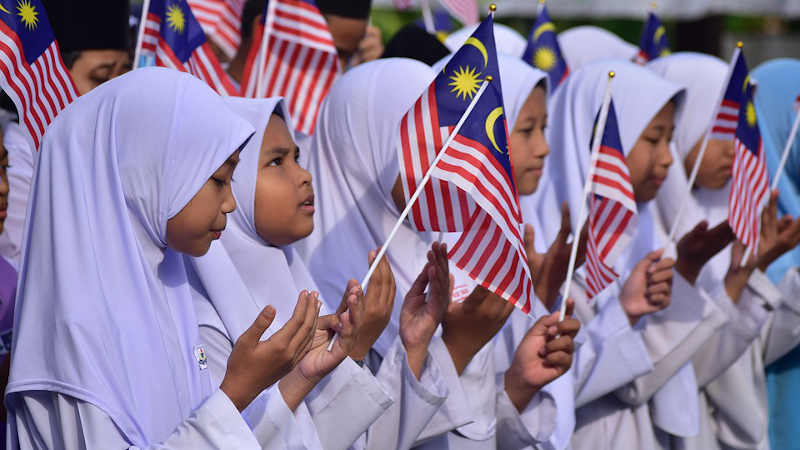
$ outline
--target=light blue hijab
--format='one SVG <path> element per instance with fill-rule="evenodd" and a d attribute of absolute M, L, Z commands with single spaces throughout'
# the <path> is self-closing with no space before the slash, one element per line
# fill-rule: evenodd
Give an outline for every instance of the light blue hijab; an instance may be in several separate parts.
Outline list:
<path fill-rule="evenodd" d="M 759 83 L 755 103 L 771 178 L 774 179 L 784 146 L 796 114 L 792 107 L 800 94 L 800 59 L 776 59 L 763 64 L 756 68 L 750 75 Z M 800 420 L 800 404 L 796 403 L 800 395 L 800 348 L 797 348 L 767 368 L 767 384 L 769 397 L 769 437 L 772 448 L 781 449 L 795 448 L 800 439 L 800 430 L 795 426 Z M 796 217 L 800 214 L 800 139 L 796 136 L 780 182 L 779 211 L 781 215 L 790 214 Z M 800 266 L 800 248 L 796 248 L 780 258 L 769 267 L 767 273 L 774 282 L 778 283 L 787 271 Z"/>
<path fill-rule="evenodd" d="M 771 179 L 775 178 L 782 152 L 796 116 L 794 105 L 800 93 L 800 60 L 786 58 L 769 61 L 757 67 L 752 73 L 752 77 L 759 83 L 755 103 Z M 794 140 L 786 165 L 778 185 L 780 192 L 778 203 L 780 216 L 789 214 L 796 218 L 800 214 L 800 132 Z M 773 282 L 779 283 L 788 269 L 800 266 L 800 248 L 796 248 L 783 256 L 770 266 L 767 272 Z"/>

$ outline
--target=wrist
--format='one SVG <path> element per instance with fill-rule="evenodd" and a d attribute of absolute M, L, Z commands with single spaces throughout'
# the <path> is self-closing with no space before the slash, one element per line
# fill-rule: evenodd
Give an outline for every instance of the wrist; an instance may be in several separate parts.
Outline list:
<path fill-rule="evenodd" d="M 689 284 L 694 285 L 699 275 L 702 266 L 696 268 L 696 265 L 687 263 L 685 258 L 679 258 L 676 262 L 674 267 L 676 272 L 678 272 Z"/>
<path fill-rule="evenodd" d="M 443 335 L 443 340 L 454 364 L 457 374 L 460 376 L 469 364 L 469 363 L 474 356 L 480 349 L 474 351 L 470 348 L 469 348 L 457 339 L 450 339 L 445 335 Z"/>
<path fill-rule="evenodd" d="M 536 386 L 526 382 L 524 378 L 517 368 L 517 364 L 513 364 L 506 372 L 504 378 L 504 388 L 509 398 L 519 413 L 523 412 L 527 407 L 535 395 L 541 390 L 542 386 Z"/>
<path fill-rule="evenodd" d="M 220 388 L 241 414 L 255 398 L 255 396 L 248 395 L 236 387 L 241 385 L 241 383 L 229 383 L 229 381 L 226 377 L 221 384 Z"/>
<path fill-rule="evenodd" d="M 293 370 L 279 381 L 278 388 L 287 406 L 293 411 L 302 403 L 305 398 L 313 389 L 317 383 L 309 380 L 295 369 Z"/>

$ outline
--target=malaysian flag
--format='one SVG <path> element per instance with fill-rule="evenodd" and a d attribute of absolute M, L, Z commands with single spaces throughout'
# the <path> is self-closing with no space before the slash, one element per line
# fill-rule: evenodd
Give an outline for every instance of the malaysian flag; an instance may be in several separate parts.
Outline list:
<path fill-rule="evenodd" d="M 710 138 L 725 141 L 732 141 L 736 132 L 739 114 L 740 105 L 746 81 L 748 78 L 748 68 L 743 54 L 738 47 L 734 53 L 729 71 L 728 82 L 725 89 L 723 97 L 718 109 L 716 117 L 712 125 Z"/>
<path fill-rule="evenodd" d="M 531 308 L 533 289 L 521 234 L 521 215 L 508 146 L 508 138 L 503 106 L 491 15 L 477 29 L 413 106 L 402 120 L 397 145 L 403 188 L 408 201 L 429 169 L 432 177 L 411 210 L 411 224 L 418 230 L 464 231 L 449 253 L 451 260 L 484 287 L 508 300 L 527 313 Z M 437 164 L 431 170 L 430 165 L 443 149 L 444 144 L 489 75 L 492 79 Z"/>
<path fill-rule="evenodd" d="M 522 59 L 534 67 L 547 73 L 549 77 L 550 83 L 554 91 L 558 86 L 569 74 L 569 69 L 566 62 L 563 57 L 557 38 L 557 31 L 548 14 L 545 6 L 541 5 L 538 16 L 528 38 L 528 43 Z"/>
<path fill-rule="evenodd" d="M 442 5 L 450 15 L 461 22 L 465 26 L 473 25 L 479 23 L 480 17 L 479 7 L 476 0 L 440 0 Z"/>
<path fill-rule="evenodd" d="M 638 56 L 636 58 L 636 64 L 643 64 L 647 62 L 670 54 L 670 47 L 667 39 L 665 27 L 653 11 L 648 13 L 648 17 L 644 25 L 640 39 Z"/>
<path fill-rule="evenodd" d="M 748 83 L 743 94 L 734 141 L 735 155 L 732 173 L 732 183 L 729 200 L 729 216 L 728 221 L 737 238 L 749 248 L 757 249 L 760 229 L 760 216 L 762 208 L 769 192 L 769 179 L 765 159 L 765 153 L 759 129 L 753 98 L 754 86 Z"/>
<path fill-rule="evenodd" d="M 245 0 L 187 0 L 190 7 L 195 17 L 200 24 L 206 36 L 216 44 L 230 60 L 234 57 L 241 42 L 241 21 Z"/>
<path fill-rule="evenodd" d="M 0 0 L 0 86 L 14 102 L 17 108 L 22 126 L 33 149 L 37 150 L 43 134 L 56 115 L 79 95 L 71 77 L 61 58 L 58 46 L 43 6 L 39 0 Z"/>
<path fill-rule="evenodd" d="M 237 95 L 237 90 L 221 66 L 218 59 L 211 50 L 202 29 L 185 0 L 150 0 L 149 8 L 147 12 L 144 31 L 141 35 L 141 57 L 158 65 L 190 73 L 204 81 L 222 95 Z"/>
<path fill-rule="evenodd" d="M 307 135 L 312 135 L 320 106 L 340 72 L 338 55 L 326 22 L 313 0 L 269 0 L 265 6 L 260 25 L 254 34 L 253 44 L 247 59 L 242 86 L 242 96 L 256 98 L 281 96 L 286 99 L 297 130 Z"/>
<path fill-rule="evenodd" d="M 587 250 L 586 255 L 586 265 L 587 296 L 590 301 L 618 277 L 613 268 L 616 260 L 632 239 L 638 224 L 636 204 L 627 163 L 622 148 L 613 101 L 609 105 L 608 115 L 601 139 L 593 177 L 590 182 Z"/>

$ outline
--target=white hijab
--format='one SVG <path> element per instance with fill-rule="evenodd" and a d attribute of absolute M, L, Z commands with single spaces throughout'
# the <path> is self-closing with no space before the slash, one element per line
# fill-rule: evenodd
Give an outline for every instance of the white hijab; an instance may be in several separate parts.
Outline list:
<path fill-rule="evenodd" d="M 676 122 L 673 148 L 676 158 L 665 183 L 660 189 L 656 199 L 656 204 L 666 227 L 671 227 L 682 199 L 687 191 L 688 175 L 685 169 L 684 161 L 693 148 L 703 137 L 714 118 L 720 94 L 723 90 L 728 70 L 728 64 L 716 57 L 703 54 L 686 52 L 674 54 L 657 59 L 647 65 L 647 68 L 667 79 L 686 86 L 684 114 Z M 702 220 L 708 220 L 710 228 L 727 219 L 730 182 L 725 187 L 715 190 L 700 188 L 695 189 L 682 215 L 676 240 L 692 229 Z M 718 282 L 724 278 L 730 259 L 730 250 L 725 250 L 716 255 L 704 269 L 703 278 Z"/>
<path fill-rule="evenodd" d="M 321 108 L 309 158 L 309 169 L 313 176 L 317 208 L 314 233 L 295 245 L 318 284 L 323 297 L 332 300 L 340 298 L 350 277 L 361 281 L 368 268 L 368 252 L 384 243 L 400 214 L 390 194 L 399 173 L 396 145 L 396 137 L 401 119 L 435 78 L 435 74 L 425 63 L 403 58 L 389 58 L 363 64 L 349 71 L 335 83 Z M 385 355 L 399 331 L 399 313 L 403 298 L 426 263 L 427 252 L 433 239 L 429 233 L 416 233 L 407 221 L 401 227 L 386 253 L 395 275 L 397 294 L 392 319 L 374 347 L 381 355 Z"/>
<path fill-rule="evenodd" d="M 208 297 L 196 298 L 195 303 L 201 323 L 215 323 L 214 315 L 218 316 L 233 343 L 248 327 L 266 305 L 274 305 L 277 311 L 273 327 L 281 328 L 292 315 L 298 295 L 303 290 L 316 290 L 316 286 L 304 264 L 291 246 L 279 247 L 270 244 L 258 235 L 255 224 L 255 197 L 261 148 L 267 126 L 274 113 L 285 119 L 289 132 L 293 136 L 291 119 L 283 98 L 251 99 L 229 97 L 224 100 L 237 113 L 248 121 L 257 131 L 242 152 L 232 186 L 237 203 L 237 209 L 230 214 L 226 229 L 219 241 L 214 243 L 206 255 L 190 260 Z"/>
<path fill-rule="evenodd" d="M 524 53 L 527 46 L 527 39 L 511 27 L 495 22 L 493 27 L 496 46 L 498 54 L 505 54 L 521 58 Z M 445 40 L 444 45 L 449 49 L 451 53 L 455 53 L 477 29 L 479 24 L 464 27 L 451 33 Z"/>
<path fill-rule="evenodd" d="M 254 129 L 229 109 L 221 98 L 206 84 L 189 75 L 163 68 L 144 68 L 112 80 L 72 103 L 52 123 L 44 137 L 34 177 L 24 240 L 14 332 L 13 358 L 7 394 L 10 415 L 15 415 L 16 394 L 38 389 L 63 394 L 94 405 L 107 414 L 131 443 L 142 448 L 165 439 L 212 392 L 208 370 L 202 370 L 194 351 L 201 343 L 181 256 L 166 249 L 166 222 L 182 210 L 227 158 L 249 138 Z"/>
<path fill-rule="evenodd" d="M 590 141 L 595 119 L 602 103 L 608 72 L 614 69 L 616 76 L 612 82 L 612 98 L 616 111 L 623 153 L 627 156 L 648 124 L 666 104 L 682 92 L 682 86 L 664 79 L 626 60 L 604 60 L 584 66 L 569 77 L 564 89 L 557 90 L 550 104 L 550 121 L 548 129 L 548 142 L 553 150 L 548 159 L 536 198 L 538 211 L 558 211 L 562 201 L 567 201 L 570 206 L 573 231 L 581 228 L 578 223 L 584 183 L 588 172 L 590 157 Z M 653 220 L 652 202 L 639 205 L 639 226 L 633 240 L 619 259 L 615 269 L 623 277 L 649 252 L 665 245 Z M 543 231 L 547 242 L 552 242 L 560 229 L 560 221 L 543 221 Z M 679 101 L 676 115 L 680 117 L 682 109 Z"/>
<path fill-rule="evenodd" d="M 624 40 L 610 31 L 594 26 L 578 26 L 564 31 L 558 34 L 558 41 L 565 60 L 572 71 L 593 62 L 605 59 L 617 59 L 632 60 L 638 53 L 638 47 Z"/>

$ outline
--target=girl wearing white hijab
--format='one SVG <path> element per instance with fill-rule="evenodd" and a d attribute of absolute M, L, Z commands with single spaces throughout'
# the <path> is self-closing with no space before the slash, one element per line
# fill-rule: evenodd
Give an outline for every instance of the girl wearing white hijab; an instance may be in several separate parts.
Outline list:
<path fill-rule="evenodd" d="M 499 66 L 503 83 L 504 100 L 517 186 L 521 195 L 522 213 L 526 224 L 526 242 L 530 261 L 540 260 L 530 271 L 537 280 L 535 291 L 544 301 L 537 303 L 538 308 L 544 309 L 546 305 L 553 305 L 557 291 L 566 273 L 566 260 L 558 257 L 558 250 L 565 256 L 570 250 L 565 238 L 570 232 L 569 209 L 537 213 L 531 196 L 537 187 L 549 148 L 544 135 L 547 122 L 547 74 L 515 58 L 499 55 Z M 579 404 L 609 392 L 652 370 L 641 336 L 632 329 L 628 318 L 619 301 L 607 301 L 606 305 L 578 336 L 579 343 L 570 373 L 555 380 L 545 388 L 554 398 L 559 409 L 555 434 L 540 447 L 562 449 L 568 447 L 574 430 L 576 395 Z M 496 339 L 495 358 L 499 373 L 508 369 L 515 352 L 534 322 L 531 317 L 513 313 L 507 324 Z M 543 216 L 552 220 L 563 213 L 562 232 L 559 236 L 564 245 L 549 251 L 544 242 L 544 233 L 533 233 L 542 229 L 540 220 Z M 587 309 L 584 300 L 575 307 Z M 623 365 L 619 364 L 620 359 L 627 362 Z M 545 309 L 539 316 L 548 314 Z"/>
<path fill-rule="evenodd" d="M 593 62 L 606 59 L 622 59 L 632 61 L 637 55 L 639 50 L 637 46 L 626 41 L 610 31 L 599 27 L 586 25 L 568 29 L 558 34 L 558 42 L 565 60 L 572 71 L 576 70 L 580 67 Z"/>
<path fill-rule="evenodd" d="M 315 284 L 292 244 L 310 233 L 313 225 L 313 198 L 310 174 L 297 164 L 297 147 L 292 141 L 291 122 L 283 101 L 279 98 L 260 100 L 230 98 L 227 103 L 258 130 L 243 154 L 233 187 L 239 208 L 232 214 L 229 229 L 207 255 L 192 260 L 197 274 L 194 284 L 202 335 L 212 346 L 210 361 L 226 361 L 236 338 L 247 326 L 247 317 L 267 304 L 277 305 L 278 310 L 277 325 L 288 318 L 279 311 L 290 309 L 283 298 Z M 368 369 L 347 358 L 306 397 L 306 403 L 324 449 L 344 449 L 349 447 L 381 416 L 379 424 L 357 443 L 357 447 L 386 448 L 416 439 L 420 430 L 409 426 L 399 430 L 401 424 L 409 425 L 410 416 L 434 412 L 430 399 L 424 387 L 430 380 L 417 381 L 411 370 L 387 362 L 379 375 L 391 391 L 376 380 Z M 389 282 L 383 287 L 377 275 L 372 281 L 366 302 L 378 305 L 382 299 L 369 297 L 375 292 L 389 291 Z M 231 283 L 237 283 L 243 294 L 232 295 Z M 366 353 L 374 341 L 370 340 L 363 346 Z M 341 422 L 341 414 L 348 414 L 347 424 Z M 448 278 L 444 271 L 440 278 L 446 285 Z M 394 408 L 386 413 L 394 399 L 398 399 Z M 328 301 L 329 307 L 340 309 L 334 302 Z M 436 325 L 432 324 L 428 332 L 431 337 Z M 398 350 L 405 360 L 404 349 L 401 345 Z M 446 254 L 441 259 L 446 272 Z M 360 353 L 356 358 L 363 361 L 365 355 Z"/>
<path fill-rule="evenodd" d="M 399 216 L 403 200 L 397 159 L 396 140 L 400 120 L 434 78 L 436 74 L 420 62 L 397 58 L 368 63 L 349 72 L 335 86 L 341 88 L 341 94 L 327 99 L 328 110 L 322 112 L 310 163 L 315 182 L 326 188 L 317 191 L 321 209 L 316 218 L 315 233 L 301 243 L 303 255 L 323 292 L 335 293 L 339 284 L 350 274 L 367 270 L 367 265 L 357 259 L 343 259 L 337 267 L 326 266 L 321 262 L 345 251 L 352 254 L 381 245 Z M 456 369 L 451 350 L 442 338 L 434 338 L 429 348 L 448 385 L 449 395 L 418 439 L 432 448 L 495 447 L 495 437 L 502 421 L 510 421 L 507 429 L 547 438 L 553 429 L 553 403 L 549 396 L 542 392 L 532 402 L 531 424 L 522 425 L 519 413 L 505 394 L 498 396 L 490 340 L 494 335 L 465 322 L 460 329 L 451 332 L 460 335 L 471 333 L 469 339 L 480 343 L 460 370 Z M 386 254 L 394 265 L 399 297 L 410 289 L 413 274 L 411 269 L 420 265 L 433 238 L 427 233 L 417 233 L 405 222 Z M 376 359 L 385 358 L 387 349 L 398 333 L 398 308 L 394 309 L 392 320 L 373 348 Z M 482 328 L 496 325 L 487 318 L 502 316 L 501 326 L 510 312 L 504 313 L 507 302 L 490 303 L 495 312 L 469 319 Z M 497 402 L 505 402 L 505 408 L 496 408 Z"/>
<path fill-rule="evenodd" d="M 757 267 L 754 259 L 743 269 L 738 269 L 741 252 L 734 259 L 730 248 L 712 259 L 697 279 L 708 291 L 715 290 L 729 294 L 717 296 L 720 305 L 731 319 L 730 324 L 717 333 L 695 357 L 693 361 L 701 390 L 701 428 L 699 437 L 685 441 L 684 446 L 690 448 L 767 448 L 767 405 L 764 366 L 790 351 L 800 340 L 793 331 L 799 321 L 797 295 L 787 292 L 781 293 Z M 687 173 L 694 163 L 700 142 L 713 119 L 719 94 L 724 87 L 728 66 L 717 58 L 702 54 L 680 53 L 652 62 L 648 68 L 666 77 L 687 84 L 687 114 L 677 122 L 674 151 L 682 163 L 669 189 L 657 202 L 665 218 L 674 217 L 678 199 L 686 193 Z M 733 155 L 733 142 L 710 140 L 707 152 L 702 162 L 692 200 L 684 214 L 696 221 L 704 220 L 711 224 L 727 222 L 730 172 Z M 778 232 L 773 199 L 762 218 L 762 237 L 759 246 L 759 266 L 765 267 L 785 250 L 778 250 Z M 798 274 L 789 272 L 785 288 L 798 281 Z M 668 220 L 664 220 L 665 228 L 673 224 Z"/>
<path fill-rule="evenodd" d="M 236 344 L 220 390 L 213 388 L 181 257 L 177 252 L 202 255 L 225 226 L 225 215 L 236 207 L 228 185 L 241 148 L 254 129 L 230 110 L 219 96 L 194 77 L 167 69 L 143 68 L 107 83 L 69 105 L 50 126 L 44 138 L 34 178 L 24 240 L 9 384 L 5 399 L 9 409 L 9 441 L 11 448 L 134 448 L 249 449 L 295 441 L 289 408 L 268 419 L 257 437 L 240 413 L 257 395 L 290 370 L 311 345 L 319 305 L 306 291 L 300 296 L 292 322 L 265 343 L 258 340 L 274 318 L 274 310 L 266 308 Z M 349 340 L 353 332 L 349 325 L 337 328 Z"/>
<path fill-rule="evenodd" d="M 663 236 L 654 219 L 649 200 L 654 197 L 670 163 L 668 143 L 681 87 L 655 76 L 628 61 L 610 60 L 588 65 L 573 74 L 556 94 L 551 105 L 553 121 L 549 136 L 551 145 L 562 150 L 551 155 L 537 196 L 544 211 L 554 211 L 562 201 L 569 201 L 574 229 L 577 224 L 577 211 L 589 162 L 589 143 L 596 114 L 600 107 L 608 72 L 613 69 L 617 75 L 612 84 L 612 96 L 616 109 L 622 146 L 627 156 L 638 207 L 639 225 L 634 239 L 620 258 L 615 269 L 623 281 L 632 276 L 646 281 L 653 267 L 671 266 L 667 259 L 656 263 L 662 252 L 653 251 L 663 245 Z M 635 328 L 641 335 L 654 370 L 651 374 L 642 376 L 613 393 L 601 397 L 579 408 L 577 412 L 578 423 L 573 442 L 574 448 L 659 448 L 656 428 L 670 433 L 691 435 L 697 432 L 696 387 L 689 362 L 694 352 L 725 322 L 725 316 L 704 293 L 677 276 L 672 287 L 671 306 L 642 318 L 642 313 L 664 308 L 656 304 L 632 317 Z M 602 295 L 582 320 L 590 324 L 606 298 Z M 557 235 L 556 225 L 546 221 L 543 225 L 547 237 Z M 605 296 L 620 296 L 618 282 L 608 288 Z M 582 287 L 570 293 L 580 302 Z"/>

